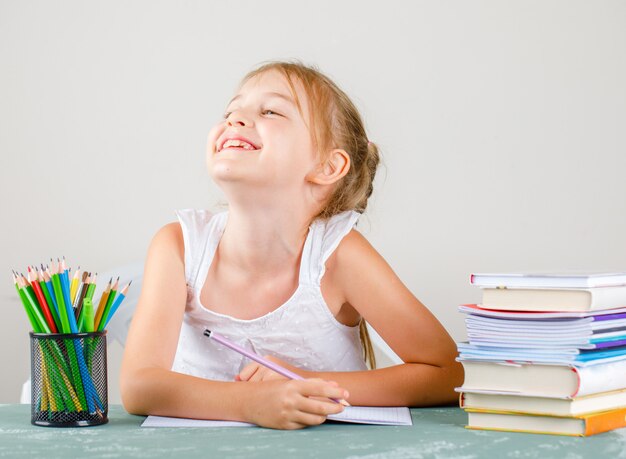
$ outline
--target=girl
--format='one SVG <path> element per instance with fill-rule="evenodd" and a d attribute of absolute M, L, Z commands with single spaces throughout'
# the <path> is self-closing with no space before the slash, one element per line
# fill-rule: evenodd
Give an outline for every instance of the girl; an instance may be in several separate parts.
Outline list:
<path fill-rule="evenodd" d="M 224 192 L 229 203 L 229 211 L 212 215 L 205 211 L 178 211 L 179 222 L 167 225 L 155 235 L 148 252 L 141 295 L 129 333 L 122 367 L 121 390 L 124 405 L 130 413 L 246 421 L 273 428 L 292 429 L 323 423 L 327 415 L 340 412 L 344 406 L 330 399 L 344 399 L 353 405 L 419 406 L 449 403 L 456 399 L 453 388 L 462 384 L 462 367 L 455 362 L 456 346 L 441 324 L 406 288 L 375 249 L 353 227 L 366 206 L 379 159 L 376 146 L 368 141 L 359 113 L 344 92 L 318 71 L 297 63 L 270 62 L 246 75 L 222 120 L 208 133 L 207 164 L 211 177 Z M 363 349 L 372 352 L 363 322 L 369 322 L 405 363 L 388 368 L 367 370 Z M 205 327 L 303 376 L 304 380 L 289 380 L 255 363 L 203 336 Z"/>

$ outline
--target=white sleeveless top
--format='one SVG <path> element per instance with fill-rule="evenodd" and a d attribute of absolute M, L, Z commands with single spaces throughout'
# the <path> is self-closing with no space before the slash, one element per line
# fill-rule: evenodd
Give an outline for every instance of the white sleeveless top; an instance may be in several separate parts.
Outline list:
<path fill-rule="evenodd" d="M 291 297 L 282 305 L 268 314 L 249 320 L 239 319 L 207 309 L 200 303 L 200 294 L 228 217 L 228 212 L 213 215 L 207 211 L 188 209 L 177 211 L 184 239 L 185 274 L 187 283 L 187 303 L 172 371 L 209 379 L 231 381 L 250 360 L 204 336 L 203 332 L 207 328 L 260 355 L 272 355 L 294 366 L 313 371 L 354 371 L 367 369 L 359 336 L 359 326 L 349 327 L 338 322 L 327 306 L 320 290 L 320 283 L 325 271 L 325 263 L 344 237 L 354 226 L 360 214 L 350 211 L 339 214 L 326 221 L 318 220 L 311 224 L 302 253 L 298 287 Z"/>

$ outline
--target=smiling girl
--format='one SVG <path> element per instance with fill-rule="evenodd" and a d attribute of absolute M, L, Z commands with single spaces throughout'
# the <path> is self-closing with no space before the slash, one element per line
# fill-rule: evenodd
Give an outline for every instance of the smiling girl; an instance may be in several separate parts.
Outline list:
<path fill-rule="evenodd" d="M 210 176 L 226 195 L 229 211 L 215 214 L 201 210 L 179 210 L 177 222 L 165 226 L 155 235 L 148 252 L 141 295 L 128 337 L 122 369 L 121 388 L 124 406 L 130 413 L 213 419 L 241 420 L 273 428 L 292 429 L 323 423 L 327 415 L 340 412 L 344 407 L 330 399 L 345 399 L 352 405 L 419 406 L 452 403 L 456 398 L 453 388 L 462 383 L 462 368 L 455 362 L 456 346 L 443 327 L 403 284 L 381 256 L 354 227 L 367 204 L 379 159 L 377 147 L 368 140 L 360 115 L 346 94 L 321 72 L 298 63 L 271 62 L 249 73 L 228 105 L 223 119 L 209 131 L 207 146 L 207 163 Z M 202 336 L 206 327 L 302 376 L 304 380 L 289 380 Z M 372 353 L 364 322 L 368 322 L 405 363 L 383 369 L 367 369 L 366 356 Z"/>

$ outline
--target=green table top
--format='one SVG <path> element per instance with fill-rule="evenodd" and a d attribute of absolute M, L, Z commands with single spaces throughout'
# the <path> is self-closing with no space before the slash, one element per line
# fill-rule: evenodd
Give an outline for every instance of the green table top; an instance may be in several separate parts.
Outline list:
<path fill-rule="evenodd" d="M 109 424 L 93 427 L 71 428 L 36 427 L 30 424 L 30 405 L 0 405 L 0 457 L 21 458 L 121 458 L 188 457 L 267 458 L 359 458 L 376 459 L 399 458 L 560 458 L 626 458 L 626 428 L 585 438 L 501 432 L 474 431 L 463 428 L 468 417 L 460 408 L 433 408 L 411 409 L 414 426 L 377 426 L 336 423 L 326 424 L 297 431 L 280 431 L 255 427 L 235 428 L 139 428 L 144 418 L 127 414 L 121 406 L 109 406 Z"/>

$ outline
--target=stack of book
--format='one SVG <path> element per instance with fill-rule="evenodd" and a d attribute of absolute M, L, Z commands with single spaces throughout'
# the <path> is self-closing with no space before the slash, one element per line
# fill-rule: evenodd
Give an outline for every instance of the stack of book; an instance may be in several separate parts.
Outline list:
<path fill-rule="evenodd" d="M 478 305 L 461 305 L 458 310 L 466 315 L 468 341 L 458 343 L 459 359 L 465 370 L 465 381 L 460 389 L 460 405 L 468 414 L 468 428 L 584 436 L 626 427 L 626 272 L 617 274 L 555 275 L 477 274 L 471 275 L 471 283 L 482 288 L 482 303 Z"/>

